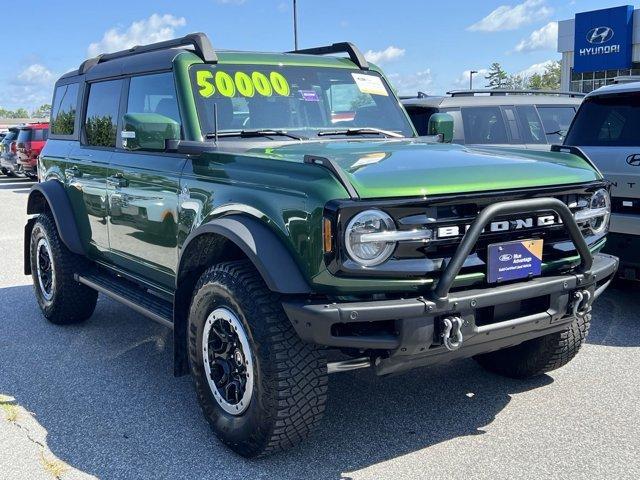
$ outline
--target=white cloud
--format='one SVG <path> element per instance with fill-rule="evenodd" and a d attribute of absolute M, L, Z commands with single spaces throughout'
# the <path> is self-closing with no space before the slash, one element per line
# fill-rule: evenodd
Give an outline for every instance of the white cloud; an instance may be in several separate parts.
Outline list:
<path fill-rule="evenodd" d="M 101 53 L 110 52 L 126 49 L 136 45 L 152 43 L 174 38 L 176 28 L 186 26 L 186 19 L 183 17 L 178 17 L 168 14 L 162 15 L 156 14 L 152 14 L 149 18 L 134 22 L 124 31 L 117 27 L 112 28 L 105 32 L 103 38 L 99 42 L 91 43 L 88 48 L 88 52 L 89 56 L 94 56 Z"/>
<path fill-rule="evenodd" d="M 533 31 L 527 39 L 524 39 L 519 42 L 514 49 L 515 52 L 525 52 L 548 49 L 553 49 L 557 46 L 558 32 L 558 22 L 550 22 L 538 30 Z"/>
<path fill-rule="evenodd" d="M 37 84 L 42 85 L 50 84 L 54 79 L 54 74 L 47 68 L 41 64 L 32 64 L 27 67 L 21 72 L 17 76 L 18 81 L 22 84 L 28 84 L 33 85 Z"/>
<path fill-rule="evenodd" d="M 453 85 L 454 89 L 469 89 L 470 70 L 465 70 L 454 80 Z M 489 71 L 486 69 L 478 69 L 476 74 L 474 72 L 474 88 L 484 88 L 486 81 L 485 77 Z"/>
<path fill-rule="evenodd" d="M 503 5 L 498 7 L 482 19 L 467 29 L 473 31 L 492 32 L 506 30 L 514 30 L 524 25 L 547 18 L 552 14 L 553 9 L 547 6 L 545 0 L 525 0 L 524 2 L 516 5 Z"/>
<path fill-rule="evenodd" d="M 404 74 L 393 73 L 387 76 L 391 83 L 401 95 L 414 95 L 419 91 L 426 91 L 433 85 L 433 78 L 430 68 L 416 73 Z"/>
<path fill-rule="evenodd" d="M 398 58 L 404 56 L 406 50 L 394 46 L 390 46 L 385 49 L 378 51 L 369 50 L 365 52 L 365 57 L 369 62 L 375 63 L 393 60 Z"/>
<path fill-rule="evenodd" d="M 544 74 L 546 67 L 554 63 L 554 60 L 547 60 L 547 61 L 535 64 L 534 64 L 518 73 L 521 77 L 528 78 L 535 74 Z"/>

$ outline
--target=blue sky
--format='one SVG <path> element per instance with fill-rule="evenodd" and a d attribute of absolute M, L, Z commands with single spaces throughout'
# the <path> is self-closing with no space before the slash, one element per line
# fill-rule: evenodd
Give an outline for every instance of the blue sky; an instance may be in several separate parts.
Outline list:
<path fill-rule="evenodd" d="M 529 74 L 541 69 L 545 62 L 561 58 L 556 52 L 557 20 L 572 18 L 576 12 L 626 4 L 620 1 L 596 0 L 489 0 L 397 1 L 367 0 L 298 0 L 300 48 L 342 41 L 353 41 L 372 60 L 381 65 L 401 93 L 413 93 L 418 89 L 432 93 L 441 93 L 452 88 L 465 88 L 468 84 L 468 69 L 481 70 L 498 60 L 508 72 Z M 4 16 L 0 28 L 3 50 L 0 65 L 0 107 L 15 108 L 22 106 L 32 109 L 41 104 L 50 102 L 53 82 L 62 73 L 75 68 L 88 56 L 101 51 L 117 50 L 134 44 L 165 39 L 195 31 L 204 31 L 209 35 L 215 47 L 267 51 L 284 51 L 293 47 L 291 0 L 128 0 L 43 2 L 39 0 L 22 0 L 17 17 Z M 484 79 L 477 79 L 474 86 L 484 86 Z M 640 2 L 628 2 L 638 7 Z"/>

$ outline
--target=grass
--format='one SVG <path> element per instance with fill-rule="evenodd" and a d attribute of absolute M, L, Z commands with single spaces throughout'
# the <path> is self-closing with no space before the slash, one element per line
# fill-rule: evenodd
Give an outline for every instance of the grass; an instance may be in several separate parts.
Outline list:
<path fill-rule="evenodd" d="M 68 469 L 67 465 L 63 462 L 55 458 L 51 459 L 45 456 L 44 452 L 41 452 L 41 462 L 44 469 L 48 472 L 56 479 L 60 479 L 62 476 Z"/>
<path fill-rule="evenodd" d="M 18 406 L 13 403 L 15 399 L 11 397 L 3 395 L 0 395 L 0 408 L 4 411 L 6 419 L 11 422 L 15 422 L 18 418 L 19 414 Z"/>

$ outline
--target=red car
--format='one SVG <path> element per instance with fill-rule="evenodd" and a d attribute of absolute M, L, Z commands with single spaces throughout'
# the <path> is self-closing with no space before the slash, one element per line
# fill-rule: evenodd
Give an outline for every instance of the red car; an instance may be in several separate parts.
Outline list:
<path fill-rule="evenodd" d="M 37 178 L 37 160 L 40 153 L 46 142 L 49 132 L 49 123 L 30 123 L 19 127 L 19 132 L 16 140 L 17 146 L 18 161 L 22 173 L 31 178 Z"/>

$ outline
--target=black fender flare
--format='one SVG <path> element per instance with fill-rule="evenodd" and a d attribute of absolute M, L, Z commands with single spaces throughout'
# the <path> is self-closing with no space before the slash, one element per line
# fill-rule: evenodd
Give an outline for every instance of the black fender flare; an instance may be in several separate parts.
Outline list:
<path fill-rule="evenodd" d="M 180 273 L 183 265 L 183 254 L 187 249 L 190 243 L 200 235 L 213 233 L 224 237 L 239 247 L 254 265 L 270 290 L 284 294 L 306 294 L 311 292 L 309 285 L 291 254 L 277 234 L 262 221 L 243 215 L 228 215 L 203 224 L 192 231 L 182 246 L 178 268 Z M 180 278 L 177 274 L 176 281 Z"/>
<path fill-rule="evenodd" d="M 72 205 L 63 185 L 57 180 L 49 180 L 35 185 L 31 188 L 27 202 L 27 215 L 33 215 L 45 212 L 45 205 L 42 200 L 43 198 L 52 214 L 56 225 L 59 236 L 67 248 L 72 252 L 79 255 L 86 254 L 74 216 Z M 33 227 L 34 219 L 29 219 L 25 227 L 24 250 L 24 268 L 25 274 L 30 274 L 29 252 L 31 231 Z"/>

